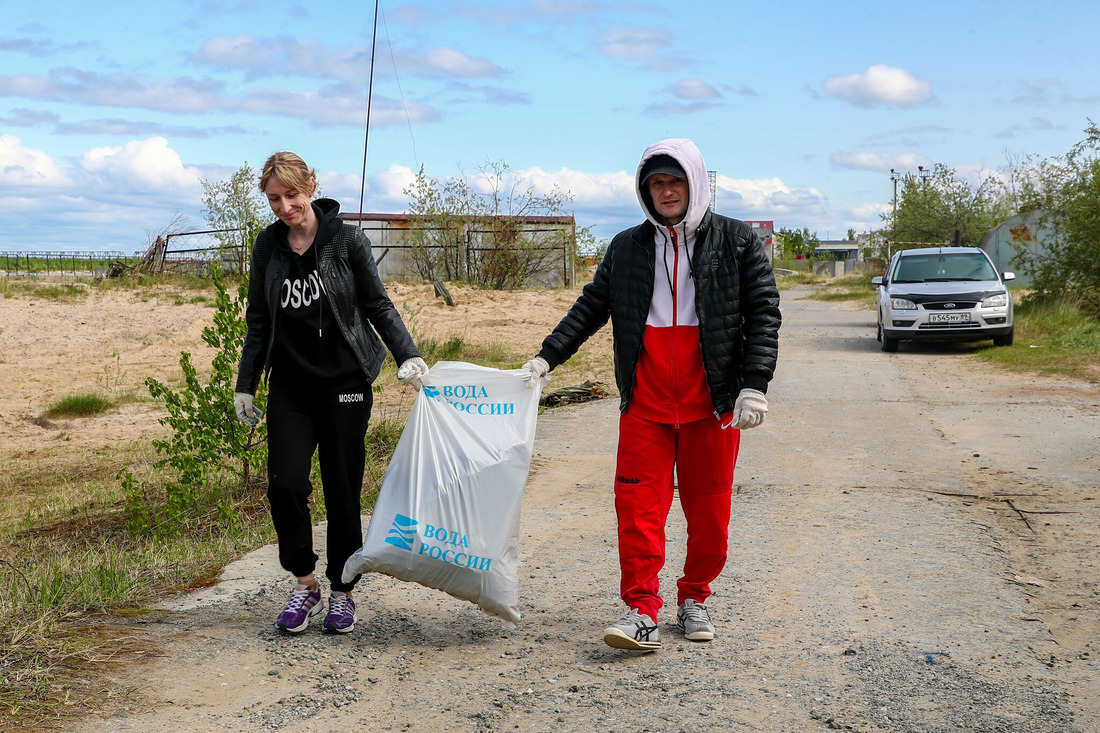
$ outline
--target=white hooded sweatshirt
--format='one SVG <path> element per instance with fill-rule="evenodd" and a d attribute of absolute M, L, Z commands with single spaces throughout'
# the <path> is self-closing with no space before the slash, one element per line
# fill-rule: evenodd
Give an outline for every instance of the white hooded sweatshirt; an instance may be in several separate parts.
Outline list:
<path fill-rule="evenodd" d="M 636 173 L 636 191 L 640 204 L 648 219 L 655 227 L 655 280 L 639 364 L 637 381 L 630 410 L 646 419 L 677 424 L 709 417 L 713 409 L 702 365 L 698 332 L 698 319 L 695 307 L 695 286 L 691 273 L 696 231 L 710 204 L 710 191 L 706 167 L 701 153 L 691 140 L 678 138 L 659 141 L 645 150 Z M 647 161 L 658 155 L 666 155 L 678 162 L 686 174 L 689 185 L 688 207 L 683 220 L 673 227 L 665 226 L 653 209 L 650 196 L 640 175 Z"/>

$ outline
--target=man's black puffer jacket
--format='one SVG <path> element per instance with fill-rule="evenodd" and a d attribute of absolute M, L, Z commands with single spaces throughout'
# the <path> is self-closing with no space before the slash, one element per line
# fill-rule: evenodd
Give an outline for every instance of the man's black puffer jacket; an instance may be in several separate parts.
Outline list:
<path fill-rule="evenodd" d="M 703 363 L 715 413 L 721 415 L 732 410 L 741 387 L 765 391 L 776 367 L 780 323 L 779 294 L 769 261 L 758 237 L 746 223 L 707 211 L 696 231 L 695 247 L 691 257 Z M 621 394 L 620 410 L 624 412 L 629 406 L 654 286 L 655 272 L 655 226 L 648 221 L 614 237 L 591 283 L 585 286 L 578 300 L 543 344 L 539 355 L 553 368 L 570 358 L 593 333 L 612 319 L 616 383 Z"/>
<path fill-rule="evenodd" d="M 399 364 L 420 354 L 379 278 L 376 263 L 371 253 L 369 240 L 359 227 L 344 223 L 338 217 L 340 204 L 330 199 L 318 199 L 312 203 L 320 219 L 319 232 L 313 246 L 317 247 L 317 265 L 323 288 L 341 332 L 356 356 L 368 381 L 372 383 L 379 373 L 387 347 Z M 286 239 L 287 226 L 280 221 L 264 229 L 256 238 L 252 251 L 246 318 L 247 328 L 235 391 L 255 394 L 259 379 L 268 369 L 278 321 L 280 289 L 289 269 L 288 249 L 279 244 Z"/>

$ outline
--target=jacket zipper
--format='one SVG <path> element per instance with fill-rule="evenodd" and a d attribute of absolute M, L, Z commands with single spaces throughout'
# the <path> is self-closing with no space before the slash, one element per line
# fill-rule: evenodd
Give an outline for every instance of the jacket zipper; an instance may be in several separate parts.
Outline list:
<path fill-rule="evenodd" d="M 677 351 L 676 346 L 678 319 L 678 301 L 677 292 L 679 255 L 678 240 L 675 227 L 669 227 L 674 253 L 674 258 L 672 284 L 672 337 L 670 341 L 670 349 L 669 362 L 671 371 L 670 380 L 673 391 L 674 405 L 674 429 L 678 430 L 680 426 L 680 394 L 678 385 Z"/>

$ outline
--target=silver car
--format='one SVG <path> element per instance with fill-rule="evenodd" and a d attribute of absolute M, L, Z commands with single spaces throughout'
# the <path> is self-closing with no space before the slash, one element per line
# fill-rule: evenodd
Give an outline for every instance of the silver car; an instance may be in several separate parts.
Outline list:
<path fill-rule="evenodd" d="M 872 278 L 872 282 L 877 288 L 878 339 L 884 352 L 896 352 L 902 340 L 959 340 L 972 341 L 992 338 L 995 346 L 1010 346 L 1014 340 L 1013 299 L 1004 282 L 1015 279 L 1013 272 L 998 273 L 992 262 L 982 249 L 968 247 L 932 247 L 898 251 L 893 255 L 884 276 Z"/>

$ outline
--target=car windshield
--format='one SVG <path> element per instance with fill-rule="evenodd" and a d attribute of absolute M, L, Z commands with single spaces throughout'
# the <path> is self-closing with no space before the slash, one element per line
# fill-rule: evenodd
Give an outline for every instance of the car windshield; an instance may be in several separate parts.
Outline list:
<path fill-rule="evenodd" d="M 929 253 L 898 258 L 891 280 L 898 283 L 946 282 L 953 281 L 986 281 L 999 279 L 996 272 L 986 257 L 979 253 Z"/>

